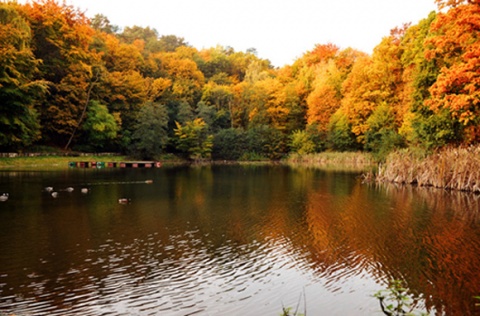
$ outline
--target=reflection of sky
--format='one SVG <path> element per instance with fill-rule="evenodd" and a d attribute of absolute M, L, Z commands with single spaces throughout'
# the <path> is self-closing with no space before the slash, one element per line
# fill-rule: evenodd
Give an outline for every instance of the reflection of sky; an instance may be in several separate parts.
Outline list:
<path fill-rule="evenodd" d="M 380 288 L 366 272 L 353 274 L 348 269 L 336 271 L 338 279 L 333 275 L 335 282 L 326 278 L 319 278 L 310 267 L 309 263 L 292 256 L 291 244 L 282 240 L 268 240 L 265 245 L 254 241 L 252 245 L 226 245 L 218 249 L 223 255 L 213 258 L 206 249 L 190 248 L 187 244 L 166 246 L 165 249 L 183 253 L 181 258 L 174 261 L 167 259 L 163 261 L 150 261 L 141 265 L 152 264 L 149 275 L 139 285 L 134 281 L 136 277 L 131 274 L 131 267 L 119 266 L 111 271 L 117 270 L 104 279 L 111 280 L 102 291 L 103 301 L 111 302 L 102 311 L 123 311 L 138 312 L 142 309 L 156 311 L 163 309 L 170 315 L 181 315 L 201 311 L 209 315 L 246 315 L 250 314 L 261 315 L 275 315 L 281 311 L 282 306 L 296 308 L 298 303 L 300 313 L 306 307 L 309 314 L 319 315 L 325 313 L 331 315 L 352 314 L 360 312 L 368 314 L 378 310 L 378 303 L 370 296 Z M 242 248 L 241 252 L 246 251 L 244 255 L 238 255 L 238 248 Z M 112 295 L 104 297 L 110 291 Z"/>

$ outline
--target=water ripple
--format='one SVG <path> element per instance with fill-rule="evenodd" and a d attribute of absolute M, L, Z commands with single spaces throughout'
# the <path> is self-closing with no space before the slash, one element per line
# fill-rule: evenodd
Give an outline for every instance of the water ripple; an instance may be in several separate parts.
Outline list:
<path fill-rule="evenodd" d="M 398 197 L 376 194 L 343 178 L 347 182 L 330 185 L 317 181 L 309 182 L 302 176 L 312 176 L 308 172 L 290 182 L 281 171 L 277 180 L 258 183 L 257 170 L 234 185 L 227 178 L 222 183 L 227 197 L 212 193 L 208 183 L 216 183 L 217 179 L 175 179 L 175 187 L 169 188 L 167 180 L 158 186 L 150 186 L 151 196 L 142 191 L 131 191 L 138 202 L 119 208 L 93 192 L 86 198 L 96 198 L 88 207 L 57 209 L 34 210 L 17 225 L 18 231 L 11 230 L 0 236 L 4 251 L 0 252 L 2 271 L 0 275 L 0 314 L 71 316 L 128 315 L 208 315 L 279 314 L 282 305 L 295 306 L 301 293 L 307 293 L 310 314 L 349 314 L 348 309 L 366 314 L 378 312 L 377 301 L 371 300 L 373 307 L 370 311 L 370 295 L 392 277 L 400 277 L 410 282 L 431 306 L 444 304 L 431 298 L 436 295 L 454 303 L 457 293 L 441 293 L 438 289 L 452 289 L 442 278 L 458 281 L 458 291 L 474 288 L 477 284 L 479 241 L 478 225 L 436 202 L 434 212 L 426 211 L 423 203 L 414 203 L 412 197 L 401 193 Z M 38 238 L 38 249 L 33 249 L 29 241 L 21 238 L 25 232 Z M 11 236 L 24 242 L 17 247 L 8 247 Z M 63 227 L 64 222 L 78 223 L 79 229 L 75 226 Z M 2 220 L 14 218 L 2 210 Z M 170 198 L 158 193 L 168 189 Z M 113 190 L 105 190 L 102 194 L 111 195 Z M 3 230 L 9 230 L 11 225 L 2 225 Z M 277 178 L 277 172 L 267 175 Z M 252 193 L 241 195 L 239 190 Z M 96 206 L 109 205 L 104 209 Z"/>

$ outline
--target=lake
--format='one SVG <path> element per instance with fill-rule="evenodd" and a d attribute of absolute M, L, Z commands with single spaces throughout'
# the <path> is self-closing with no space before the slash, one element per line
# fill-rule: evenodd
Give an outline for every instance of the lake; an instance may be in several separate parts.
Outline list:
<path fill-rule="evenodd" d="M 214 165 L 191 167 L 167 167 L 156 169 L 71 169 L 59 171 L 0 171 L 0 193 L 9 192 L 9 200 L 0 203 L 0 315 L 279 315 L 284 307 L 311 315 L 383 315 L 374 293 L 386 288 L 391 279 L 401 280 L 412 295 L 417 310 L 436 315 L 473 315 L 480 312 L 475 296 L 480 296 L 480 196 L 471 194 L 415 188 L 362 183 L 358 172 L 336 171 L 302 167 L 238 165 Z M 50 186 L 59 193 L 57 199 L 44 189 Z M 88 194 L 82 193 L 80 188 L 89 188 Z M 127 199 L 127 204 L 119 203 L 119 199 Z"/>

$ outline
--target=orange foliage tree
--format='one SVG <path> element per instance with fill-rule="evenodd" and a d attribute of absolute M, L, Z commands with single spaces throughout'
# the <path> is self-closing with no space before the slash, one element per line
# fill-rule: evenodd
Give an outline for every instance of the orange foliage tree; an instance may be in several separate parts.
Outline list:
<path fill-rule="evenodd" d="M 36 57 L 44 61 L 39 67 L 42 77 L 50 82 L 48 95 L 45 102 L 39 106 L 40 117 L 43 129 L 43 136 L 50 142 L 63 145 L 76 127 L 88 100 L 88 90 L 95 78 L 95 74 L 92 66 L 98 58 L 89 48 L 92 39 L 93 31 L 89 25 L 88 19 L 81 12 L 66 4 L 60 5 L 52 0 L 43 0 L 36 2 L 30 2 L 20 8 L 29 23 L 34 34 L 33 39 L 34 53 Z"/>
<path fill-rule="evenodd" d="M 336 77 L 338 77 L 339 71 L 334 63 L 333 59 L 338 51 L 338 48 L 331 45 L 317 45 L 314 51 L 304 56 L 306 63 L 311 65 L 315 62 L 313 67 L 315 74 L 315 78 L 312 84 L 312 91 L 307 98 L 307 120 L 308 124 L 312 124 L 317 123 L 321 130 L 326 130 L 326 126 L 330 117 L 340 105 L 340 87 L 335 85 Z"/>
<path fill-rule="evenodd" d="M 3 5 L 15 9 L 26 24 L 16 29 L 7 23 L 1 26 L 4 34 L 0 35 L 8 47 L 3 48 L 2 63 L 24 73 L 14 73 L 20 81 L 4 76 L 2 86 L 15 90 L 18 82 L 29 84 L 34 78 L 50 91 L 45 97 L 39 92 L 34 101 L 23 92 L 22 107 L 29 108 L 33 124 L 36 119 L 32 104 L 37 102 L 44 143 L 62 145 L 80 126 L 90 100 L 106 106 L 121 128 L 116 141 L 120 149 L 126 149 L 140 109 L 150 102 L 166 105 L 169 117 L 169 133 L 173 136 L 174 122 L 186 113 L 189 118 L 201 117 L 207 122 L 209 131 L 214 132 L 230 128 L 269 130 L 284 137 L 299 131 L 308 132 L 324 145 L 331 139 L 340 139 L 338 148 L 370 149 L 378 146 L 367 146 L 368 139 L 383 143 L 385 129 L 396 136 L 401 125 L 403 136 L 413 143 L 428 142 L 439 145 L 458 140 L 474 142 L 480 139 L 480 45 L 478 40 L 480 28 L 480 0 L 435 0 L 441 12 L 433 25 L 436 15 L 430 14 L 428 21 L 412 27 L 408 25 L 395 29 L 379 43 L 371 56 L 349 48 L 344 50 L 331 43 L 317 45 L 289 66 L 276 70 L 268 61 L 257 57 L 254 48 L 240 53 L 229 47 L 216 47 L 199 51 L 173 35 L 159 37 L 157 30 L 138 26 L 126 27 L 122 33 L 103 16 L 96 16 L 90 21 L 77 9 L 53 0 L 39 0 L 22 5 L 8 1 Z M 28 42 L 24 49 L 11 49 L 20 31 Z M 31 124 L 32 131 L 26 144 L 38 138 L 38 126 Z M 459 138 L 450 137 L 461 131 Z M 26 32 L 28 28 L 31 32 L 31 38 Z"/>
<path fill-rule="evenodd" d="M 330 118 L 333 114 L 340 106 L 341 99 L 336 87 L 322 80 L 323 81 L 316 81 L 314 90 L 310 93 L 307 99 L 308 108 L 307 113 L 307 120 L 308 124 L 317 124 L 318 128 L 322 131 L 326 131 L 328 123 Z"/>
<path fill-rule="evenodd" d="M 384 38 L 380 44 L 375 48 L 372 56 L 364 56 L 357 59 L 349 75 L 343 84 L 343 92 L 342 107 L 347 116 L 352 127 L 352 131 L 357 137 L 357 141 L 363 145 L 365 142 L 365 134 L 370 128 L 368 121 L 369 117 L 380 104 L 387 103 L 393 110 L 395 114 L 399 108 L 400 100 L 399 96 L 403 90 L 404 85 L 403 78 L 403 67 L 401 63 L 401 57 L 400 40 L 403 35 L 403 30 L 394 29 L 390 36 Z"/>
<path fill-rule="evenodd" d="M 438 8 L 441 10 L 447 7 L 452 7 L 452 8 L 465 4 L 479 4 L 480 2 L 480 1 L 476 0 L 435 0 L 435 3 L 437 3 Z"/>
<path fill-rule="evenodd" d="M 430 39 L 428 43 L 431 47 L 426 53 L 427 58 L 441 60 L 441 72 L 436 81 L 430 89 L 431 99 L 424 103 L 435 111 L 448 110 L 454 119 L 458 120 L 466 129 L 465 142 L 471 142 L 480 139 L 479 119 L 480 111 L 480 43 L 478 39 L 480 32 L 480 5 L 476 3 L 455 6 L 446 13 L 440 13 L 436 21 L 432 25 L 432 31 L 437 35 Z"/>
<path fill-rule="evenodd" d="M 308 124 L 313 124 L 317 125 L 318 130 L 322 132 L 326 132 L 328 128 L 328 124 L 331 117 L 340 106 L 343 97 L 342 90 L 342 85 L 350 72 L 355 62 L 360 56 L 364 56 L 365 54 L 349 48 L 342 51 L 335 50 L 335 54 L 326 55 L 328 59 L 322 60 L 314 66 L 315 72 L 315 79 L 312 84 L 312 91 L 308 96 L 306 101 L 308 106 L 307 115 L 307 120 Z M 327 47 L 331 47 L 329 44 Z"/>

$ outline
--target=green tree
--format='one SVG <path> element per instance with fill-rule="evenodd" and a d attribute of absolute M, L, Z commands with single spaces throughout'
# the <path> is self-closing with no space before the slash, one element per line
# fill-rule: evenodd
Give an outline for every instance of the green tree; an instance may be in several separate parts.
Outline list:
<path fill-rule="evenodd" d="M 359 144 L 356 142 L 355 135 L 352 131 L 352 127 L 345 113 L 340 109 L 333 114 L 330 120 L 328 130 L 328 145 L 331 149 L 339 151 L 351 151 L 359 149 Z"/>
<path fill-rule="evenodd" d="M 215 121 L 216 112 L 217 112 L 214 106 L 206 104 L 205 102 L 201 101 L 197 104 L 197 110 L 196 108 L 197 116 L 197 117 L 202 118 L 207 125 L 208 125 L 211 130 L 213 130 L 213 125 Z"/>
<path fill-rule="evenodd" d="M 246 158 L 252 157 L 265 158 L 273 160 L 277 160 L 283 157 L 287 151 L 287 139 L 286 135 L 271 126 L 265 125 L 260 125 L 252 128 L 247 131 L 247 147 Z"/>
<path fill-rule="evenodd" d="M 169 52 L 173 52 L 178 48 L 184 46 L 188 46 L 188 45 L 187 41 L 186 43 L 183 37 L 178 37 L 174 35 L 162 35 L 158 41 L 158 43 L 156 47 L 161 51 Z"/>
<path fill-rule="evenodd" d="M 134 131 L 132 136 L 131 155 L 141 159 L 153 159 L 157 156 L 162 153 L 168 141 L 168 135 L 167 131 L 168 123 L 168 114 L 166 105 L 150 102 L 142 106 L 138 116 Z"/>
<path fill-rule="evenodd" d="M 395 118 L 393 109 L 385 103 L 378 106 L 367 120 L 366 124 L 370 127 L 365 134 L 365 149 L 376 154 L 379 159 L 383 159 L 393 149 L 402 145 L 402 141 L 401 136 L 396 132 Z"/>
<path fill-rule="evenodd" d="M 202 118 L 206 122 L 208 126 L 210 131 L 214 133 L 223 129 L 228 129 L 231 123 L 230 116 L 230 112 L 226 111 L 225 109 L 221 109 L 217 110 L 213 105 L 208 105 L 204 102 L 200 101 L 197 105 L 196 113 L 197 111 L 197 117 Z"/>
<path fill-rule="evenodd" d="M 156 41 L 158 37 L 158 31 L 149 27 L 143 27 L 134 25 L 136 26 L 128 27 L 128 26 L 124 28 L 122 33 L 117 36 L 124 41 L 123 42 L 131 44 L 137 40 L 141 40 L 145 42 L 143 43 L 147 43 L 150 41 Z"/>
<path fill-rule="evenodd" d="M 176 147 L 186 158 L 194 160 L 203 159 L 210 159 L 213 145 L 213 135 L 208 134 L 208 126 L 201 118 L 197 118 L 187 122 L 183 125 L 176 121 L 176 129 L 174 130 L 176 138 Z"/>
<path fill-rule="evenodd" d="M 453 118 L 451 113 L 446 108 L 436 112 L 426 109 L 424 109 L 420 112 L 416 112 L 410 123 L 413 132 L 412 133 L 413 138 L 427 150 L 444 146 L 450 143 L 457 143 L 461 141 L 463 137 L 463 126 Z"/>
<path fill-rule="evenodd" d="M 204 74 L 206 78 L 212 81 L 216 81 L 223 77 L 223 81 L 233 81 L 229 77 L 233 75 L 233 69 L 231 60 L 228 56 L 233 53 L 221 46 L 216 47 L 201 51 L 202 60 L 199 64 L 197 61 L 199 68 Z"/>
<path fill-rule="evenodd" d="M 96 14 L 92 19 L 90 23 L 91 26 L 96 30 L 104 32 L 110 34 L 116 33 L 119 31 L 119 27 L 110 23 L 110 21 L 105 15 L 101 14 Z"/>
<path fill-rule="evenodd" d="M 35 80 L 38 70 L 39 60 L 35 58 L 30 47 L 31 32 L 27 22 L 20 16 L 14 3 L 0 3 L 0 120 L 0 149 L 18 149 L 29 145 L 40 138 L 40 126 L 37 112 L 34 107 L 35 103 L 41 100 L 47 88 L 47 83 L 41 80 Z"/>
<path fill-rule="evenodd" d="M 327 146 L 327 139 L 328 131 L 320 131 L 320 128 L 315 124 L 308 124 L 305 129 L 309 137 L 309 139 L 311 139 L 315 145 L 315 151 L 313 152 L 320 152 L 325 150 Z"/>
<path fill-rule="evenodd" d="M 243 154 L 247 151 L 246 144 L 246 134 L 243 130 L 234 128 L 230 128 L 226 129 L 222 129 L 214 136 L 212 154 L 212 158 L 218 160 L 237 160 L 241 158 Z"/>
<path fill-rule="evenodd" d="M 302 100 L 295 86 L 295 82 L 289 82 L 284 86 L 285 94 L 285 108 L 287 109 L 287 113 L 285 125 L 285 133 L 290 134 L 294 131 L 304 129 L 306 125 L 306 104 Z"/>
<path fill-rule="evenodd" d="M 130 141 L 129 136 L 134 130 L 137 123 L 137 116 L 143 104 L 149 101 L 148 94 L 148 81 L 138 71 L 130 70 L 132 71 L 120 72 L 115 71 L 108 73 L 102 77 L 101 88 L 97 91 L 96 96 L 102 103 L 107 105 L 110 113 L 120 118 L 121 131 L 119 133 L 120 149 L 127 149 Z"/>
<path fill-rule="evenodd" d="M 302 155 L 313 153 L 315 152 L 316 147 L 314 142 L 310 137 L 310 136 L 307 131 L 303 130 L 297 130 L 290 135 L 290 140 L 289 144 L 291 151 L 291 152 L 296 153 Z"/>
<path fill-rule="evenodd" d="M 437 13 L 433 12 L 425 19 L 420 21 L 418 25 L 410 27 L 407 31 L 402 41 L 404 52 L 402 57 L 404 66 L 408 70 L 407 74 L 411 83 L 410 102 L 408 109 L 404 116 L 399 132 L 402 136 L 410 145 L 421 146 L 427 149 L 439 147 L 449 143 L 460 141 L 463 136 L 462 126 L 452 116 L 448 109 L 443 108 L 435 111 L 425 104 L 427 100 L 431 99 L 430 89 L 436 82 L 441 70 L 442 60 L 445 56 L 432 54 L 426 59 L 426 51 L 434 49 L 431 44 L 432 38 L 436 36 L 431 30 L 431 25 L 436 21 Z"/>
<path fill-rule="evenodd" d="M 88 108 L 86 120 L 82 126 L 82 131 L 86 134 L 89 146 L 94 149 L 101 150 L 108 148 L 111 141 L 115 139 L 119 130 L 119 127 L 115 118 L 112 114 L 110 114 L 107 107 L 97 101 L 91 101 Z"/>
<path fill-rule="evenodd" d="M 192 108 L 188 103 L 184 101 L 180 101 L 178 105 L 178 111 L 176 117 L 176 121 L 177 121 L 181 124 L 185 124 L 185 123 L 194 119 L 194 112 Z"/>

